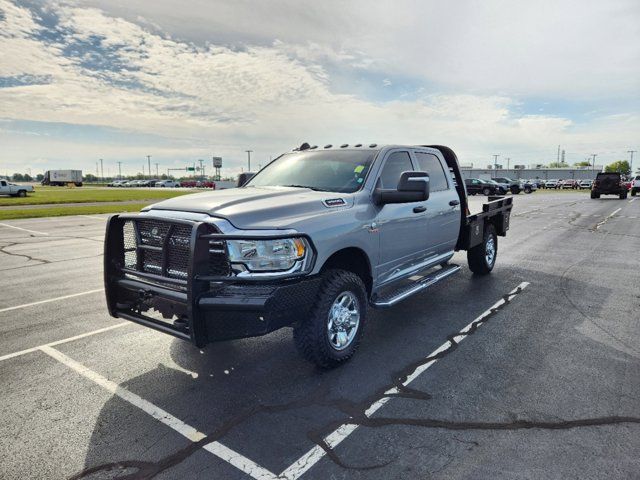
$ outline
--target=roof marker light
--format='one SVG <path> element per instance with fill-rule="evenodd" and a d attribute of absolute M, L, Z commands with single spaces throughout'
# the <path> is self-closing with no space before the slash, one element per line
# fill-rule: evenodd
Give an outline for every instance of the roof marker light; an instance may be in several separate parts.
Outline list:
<path fill-rule="evenodd" d="M 342 144 L 340 148 L 344 148 L 348 147 L 348 144 Z"/>
<path fill-rule="evenodd" d="M 373 143 L 375 144 L 370 144 L 369 146 L 370 148 L 374 148 L 377 147 L 377 144 Z"/>
<path fill-rule="evenodd" d="M 331 148 L 332 146 L 332 144 L 328 144 L 324 146 L 325 150 L 327 148 Z"/>
<path fill-rule="evenodd" d="M 356 147 L 362 147 L 362 145 L 363 144 L 359 143 L 354 146 Z"/>
<path fill-rule="evenodd" d="M 316 145 L 314 145 L 309 148 L 311 149 L 315 149 L 319 147 Z"/>

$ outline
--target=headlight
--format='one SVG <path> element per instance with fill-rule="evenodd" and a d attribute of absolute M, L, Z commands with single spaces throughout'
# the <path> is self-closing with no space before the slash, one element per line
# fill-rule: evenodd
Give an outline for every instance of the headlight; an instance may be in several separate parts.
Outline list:
<path fill-rule="evenodd" d="M 247 239 L 239 240 L 227 240 L 229 259 L 234 267 L 242 265 L 250 271 L 256 272 L 277 271 L 282 271 L 291 269 L 298 262 L 304 260 L 308 250 L 309 250 L 307 242 L 302 238 L 285 238 L 287 239 L 264 240 L 251 240 Z"/>

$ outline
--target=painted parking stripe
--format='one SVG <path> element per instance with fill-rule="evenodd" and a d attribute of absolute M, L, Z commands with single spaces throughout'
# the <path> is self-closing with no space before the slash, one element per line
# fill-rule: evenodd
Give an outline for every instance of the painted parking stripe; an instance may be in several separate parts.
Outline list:
<path fill-rule="evenodd" d="M 291 480 L 296 480 L 312 467 L 326 455 L 326 451 L 321 447 L 316 445 L 280 474 L 280 478 Z M 522 282 L 504 298 L 495 303 L 466 326 L 452 340 L 458 344 L 467 337 L 467 333 L 479 322 L 490 315 L 496 309 L 509 302 L 524 289 L 528 286 L 530 282 Z M 340 426 L 324 439 L 327 445 L 333 449 L 343 441 L 357 429 L 359 425 L 347 424 Z M 407 386 L 439 360 L 436 358 L 417 367 L 401 385 Z M 366 410 L 365 414 L 368 418 L 392 399 L 387 396 L 381 398 L 375 402 Z M 435 356 L 450 347 L 452 342 L 448 340 L 425 358 Z M 384 393 L 387 395 L 397 393 L 398 389 L 394 387 Z"/>
<path fill-rule="evenodd" d="M 76 372 L 85 378 L 91 381 L 130 404 L 140 409 L 166 426 L 172 429 L 192 442 L 199 442 L 207 437 L 206 435 L 159 407 L 92 370 L 61 352 L 49 346 L 42 346 L 40 350 Z M 202 447 L 219 458 L 237 468 L 246 474 L 257 480 L 274 480 L 278 478 L 276 475 L 235 451 L 216 441 Z"/>
<path fill-rule="evenodd" d="M 6 360 L 34 352 L 39 351 L 44 347 L 52 347 L 77 340 L 112 330 L 126 326 L 134 325 L 132 322 L 123 322 L 118 324 L 77 335 L 59 340 L 35 347 L 30 348 L 0 356 L 0 361 Z"/>
<path fill-rule="evenodd" d="M 15 226 L 3 223 L 0 223 L 0 226 L 2 226 L 18 230 L 24 231 L 30 233 L 47 236 L 49 235 L 49 233 L 32 230 Z"/>
<path fill-rule="evenodd" d="M 603 225 L 610 219 L 618 212 L 622 209 L 620 208 L 618 208 L 610 214 L 603 220 L 596 225 L 596 230 L 598 229 Z"/>
<path fill-rule="evenodd" d="M 0 309 L 0 313 L 6 312 L 29 307 L 62 300 L 76 297 L 96 293 L 103 292 L 104 288 L 99 288 L 101 289 L 96 289 L 78 293 L 62 296 L 44 300 L 29 303 Z"/>

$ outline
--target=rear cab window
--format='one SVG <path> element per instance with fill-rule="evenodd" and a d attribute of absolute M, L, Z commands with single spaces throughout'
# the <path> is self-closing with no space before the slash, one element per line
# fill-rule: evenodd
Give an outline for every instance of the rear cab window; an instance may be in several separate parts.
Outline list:
<path fill-rule="evenodd" d="M 433 192 L 448 190 L 449 188 L 449 183 L 443 166 L 440 160 L 436 155 L 425 152 L 417 151 L 414 152 L 417 163 L 417 167 L 419 171 L 423 171 L 429 174 L 430 191 Z"/>

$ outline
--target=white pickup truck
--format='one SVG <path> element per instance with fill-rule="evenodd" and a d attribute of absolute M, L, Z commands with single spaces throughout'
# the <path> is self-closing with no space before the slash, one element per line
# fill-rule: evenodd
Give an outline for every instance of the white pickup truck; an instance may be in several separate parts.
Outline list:
<path fill-rule="evenodd" d="M 27 185 L 20 185 L 9 182 L 5 180 L 0 180 L 0 195 L 6 195 L 16 197 L 26 197 L 28 192 L 34 192 L 33 186 Z"/>

